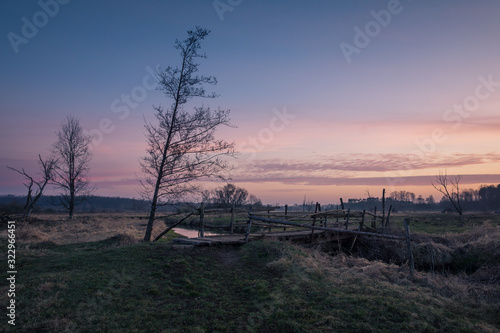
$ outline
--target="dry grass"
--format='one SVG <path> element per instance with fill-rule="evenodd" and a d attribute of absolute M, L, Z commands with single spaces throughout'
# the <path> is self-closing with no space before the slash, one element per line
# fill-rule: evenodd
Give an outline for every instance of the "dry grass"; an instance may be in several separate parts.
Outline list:
<path fill-rule="evenodd" d="M 468 322 L 468 318 L 483 316 L 487 318 L 494 318 L 500 305 L 500 283 L 480 283 L 463 274 L 445 276 L 429 272 L 417 271 L 411 278 L 408 265 L 398 265 L 358 258 L 341 253 L 333 256 L 317 250 L 299 250 L 295 247 L 269 243 L 260 245 L 250 243 L 248 249 L 249 255 L 271 259 L 265 266 L 284 281 L 287 287 L 298 293 L 305 290 L 306 295 L 322 295 L 316 302 L 324 302 L 331 290 L 338 290 L 331 295 L 333 302 L 343 301 L 344 297 L 350 300 L 351 311 L 369 314 L 370 305 L 366 304 L 365 311 L 362 304 L 366 301 L 374 302 L 384 307 L 405 313 L 404 320 L 408 320 L 408 331 L 447 331 L 453 327 L 426 330 L 424 325 L 432 324 L 434 319 L 443 320 L 449 315 L 448 311 L 456 316 L 464 318 L 464 331 L 485 332 L 496 332 L 495 328 L 487 324 Z M 327 286 L 328 290 L 314 291 L 315 286 Z M 390 320 L 379 313 L 379 321 Z M 326 303 L 324 308 L 331 308 Z M 332 324 L 339 321 L 332 319 Z M 386 316 L 390 318 L 390 311 Z M 259 246 L 267 250 L 262 250 Z M 414 308 L 404 308 L 410 306 Z"/>
<path fill-rule="evenodd" d="M 430 241 L 417 244 L 413 247 L 413 251 L 414 257 L 415 262 L 422 266 L 429 267 L 433 270 L 437 267 L 444 267 L 452 263 L 453 257 L 453 250 L 449 247 L 443 244 L 432 242 L 434 241 Z"/>
<path fill-rule="evenodd" d="M 355 258 L 341 254 L 333 258 L 336 267 L 346 279 L 365 279 L 377 281 L 384 281 L 389 284 L 393 284 L 410 287 L 417 286 L 426 288 L 434 294 L 473 306 L 487 305 L 494 306 L 500 306 L 500 285 L 497 283 L 480 283 L 475 281 L 465 274 L 449 275 L 446 276 L 429 272 L 417 271 L 411 279 L 409 276 L 409 269 L 407 265 L 401 266 L 386 263 L 379 261 L 369 261 L 363 258 Z"/>
<path fill-rule="evenodd" d="M 448 233 L 441 236 L 437 236 L 426 234 L 417 234 L 412 237 L 414 246 L 414 252 L 416 263 L 422 267 L 426 267 L 435 270 L 450 268 L 456 271 L 462 267 L 464 271 L 470 274 L 485 266 L 483 273 L 487 267 L 500 267 L 500 227 L 486 223 L 482 225 L 473 227 L 468 231 L 461 233 Z M 500 282 L 499 275 L 492 277 Z M 489 269 L 493 272 L 496 269 Z"/>
<path fill-rule="evenodd" d="M 76 216 L 72 220 L 68 220 L 64 214 L 47 214 L 35 216 L 27 222 L 17 222 L 16 227 L 16 236 L 23 244 L 32 244 L 46 242 L 51 242 L 58 245 L 101 241 L 113 237 L 120 235 L 119 243 L 128 244 L 142 240 L 146 227 L 147 219 L 138 217 L 137 214 L 118 213 L 107 214 L 98 213 L 81 216 Z M 153 232 L 153 237 L 163 231 L 166 227 L 162 220 L 156 220 Z M 6 236 L 5 229 L 0 236 Z"/>

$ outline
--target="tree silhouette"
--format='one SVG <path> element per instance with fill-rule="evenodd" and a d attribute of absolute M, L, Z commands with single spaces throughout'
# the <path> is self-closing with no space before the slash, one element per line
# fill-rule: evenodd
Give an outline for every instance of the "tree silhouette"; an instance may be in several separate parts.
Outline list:
<path fill-rule="evenodd" d="M 41 173 L 41 179 L 36 179 L 27 173 L 24 168 L 20 170 L 9 166 L 6 167 L 22 175 L 27 179 L 28 183 L 23 184 L 27 187 L 28 191 L 25 205 L 23 209 L 22 220 L 26 220 L 30 215 L 34 208 L 37 202 L 41 197 L 46 186 L 51 180 L 54 176 L 54 169 L 58 160 L 52 156 L 44 160 L 39 153 L 39 165 Z M 36 184 L 36 189 L 33 188 Z"/>
<path fill-rule="evenodd" d="M 216 79 L 211 76 L 197 76 L 198 65 L 195 61 L 196 58 L 206 58 L 205 54 L 199 53 L 201 41 L 209 34 L 208 30 L 197 27 L 194 31 L 188 31 L 188 38 L 183 41 L 176 40 L 175 48 L 180 51 L 181 59 L 181 67 L 169 67 L 159 74 L 160 80 L 160 90 L 173 102 L 168 110 L 164 110 L 161 106 L 155 108 L 156 123 L 147 123 L 145 127 L 148 147 L 146 156 L 141 159 L 141 167 L 145 176 L 141 181 L 140 193 L 150 201 L 150 211 L 144 241 L 150 241 L 157 207 L 177 200 L 188 194 L 200 190 L 192 181 L 204 178 L 218 178 L 225 181 L 224 173 L 229 169 L 229 164 L 221 157 L 225 155 L 234 156 L 234 143 L 229 143 L 223 140 L 216 140 L 214 134 L 217 128 L 222 125 L 230 126 L 229 119 L 229 110 L 212 110 L 207 106 L 195 107 L 192 114 L 184 110 L 184 105 L 193 97 L 214 98 L 215 94 L 207 94 L 204 88 L 204 84 L 216 84 Z"/>
<path fill-rule="evenodd" d="M 437 177 L 436 175 L 436 181 L 431 184 L 437 190 L 444 195 L 445 198 L 449 201 L 460 216 L 464 213 L 461 205 L 461 195 L 459 185 L 460 179 L 461 181 L 461 176 L 457 175 L 448 176 L 445 171 L 444 175 L 441 171 Z"/>
<path fill-rule="evenodd" d="M 54 169 L 55 176 L 51 182 L 62 191 L 59 197 L 59 204 L 68 210 L 70 220 L 73 217 L 75 206 L 81 202 L 95 190 L 89 186 L 90 182 L 88 178 L 89 166 L 91 158 L 90 148 L 91 136 L 85 135 L 78 119 L 73 116 L 67 116 L 66 120 L 61 124 L 61 128 L 57 133 L 58 140 L 53 146 L 52 151 L 59 160 Z"/>

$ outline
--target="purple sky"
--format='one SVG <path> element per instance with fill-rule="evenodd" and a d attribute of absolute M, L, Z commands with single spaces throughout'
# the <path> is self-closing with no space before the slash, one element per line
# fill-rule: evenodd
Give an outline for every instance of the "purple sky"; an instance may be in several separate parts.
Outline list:
<path fill-rule="evenodd" d="M 463 187 L 500 183 L 500 42 L 500 1 L 394 1 L 111 1 L 43 0 L 17 2 L 4 0 L 0 5 L 1 53 L 0 194 L 25 194 L 22 178 L 7 169 L 6 165 L 35 171 L 37 154 L 45 155 L 56 138 L 55 133 L 68 113 L 77 116 L 86 130 L 96 135 L 90 176 L 97 186 L 99 195 L 138 197 L 136 175 L 140 175 L 138 159 L 145 153 L 144 118 L 152 119 L 154 105 L 171 103 L 154 89 L 153 74 L 157 67 L 177 66 L 180 58 L 173 46 L 175 39 L 185 39 L 186 31 L 198 25 L 213 31 L 202 46 L 208 57 L 200 66 L 201 74 L 217 76 L 219 84 L 213 89 L 221 96 L 208 104 L 231 109 L 232 122 L 238 127 L 219 131 L 220 138 L 236 141 L 241 154 L 234 163 L 233 181 L 269 203 L 300 203 L 304 197 L 325 203 L 337 202 L 340 197 L 364 197 L 367 189 L 378 197 L 382 190 L 410 190 L 418 194 L 440 196 L 429 183 L 441 171 L 463 175 Z M 206 183 L 207 189 L 222 184 Z"/>

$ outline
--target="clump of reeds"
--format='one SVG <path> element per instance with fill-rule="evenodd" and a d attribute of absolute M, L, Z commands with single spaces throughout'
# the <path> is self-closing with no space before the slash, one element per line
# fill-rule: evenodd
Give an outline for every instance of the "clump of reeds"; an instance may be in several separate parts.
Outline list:
<path fill-rule="evenodd" d="M 452 263 L 454 250 L 445 245 L 433 241 L 429 241 L 423 243 L 417 244 L 413 247 L 413 251 L 414 259 L 418 266 L 427 268 L 428 267 L 432 270 L 441 269 Z"/>

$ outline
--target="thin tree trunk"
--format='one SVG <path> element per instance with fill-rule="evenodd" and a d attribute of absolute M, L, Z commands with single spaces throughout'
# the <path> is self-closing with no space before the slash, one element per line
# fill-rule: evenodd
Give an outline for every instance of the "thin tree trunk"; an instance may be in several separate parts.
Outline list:
<path fill-rule="evenodd" d="M 22 220 L 26 220 L 27 219 L 29 214 L 28 213 L 30 205 L 32 200 L 32 197 L 31 184 L 28 192 L 26 203 L 23 210 Z"/>
<path fill-rule="evenodd" d="M 75 193 L 74 192 L 74 186 L 70 186 L 70 198 L 68 206 L 69 210 L 69 219 L 71 219 L 73 218 L 74 208 Z"/>
<path fill-rule="evenodd" d="M 150 241 L 151 237 L 152 230 L 155 216 L 156 206 L 156 201 L 154 204 L 153 201 L 151 205 L 150 212 L 148 222 L 145 235 L 143 240 L 146 242 L 146 241 Z"/>
<path fill-rule="evenodd" d="M 147 242 L 151 240 L 151 235 L 154 223 L 155 215 L 157 207 L 159 189 L 163 175 L 163 169 L 165 165 L 168 151 L 171 142 L 173 130 L 175 123 L 176 116 L 178 109 L 180 98 L 180 93 L 181 87 L 183 83 L 184 75 L 185 63 L 186 59 L 184 57 L 183 61 L 182 66 L 177 92 L 175 103 L 173 110 L 169 131 L 163 152 L 162 157 L 162 161 L 159 168 L 158 173 L 157 181 L 155 185 L 154 195 L 153 195 L 148 223 L 145 235 L 143 240 Z"/>

